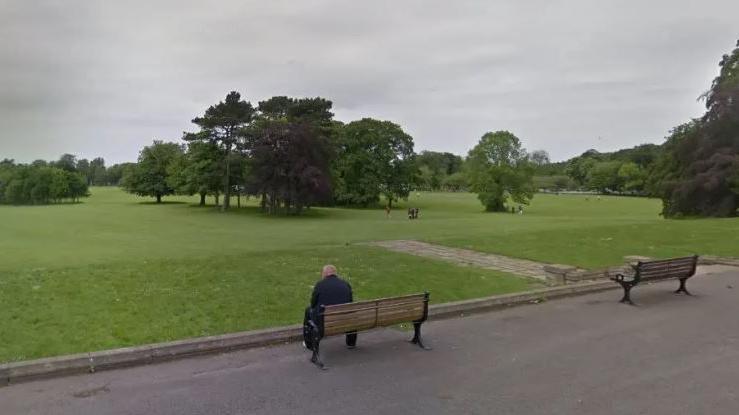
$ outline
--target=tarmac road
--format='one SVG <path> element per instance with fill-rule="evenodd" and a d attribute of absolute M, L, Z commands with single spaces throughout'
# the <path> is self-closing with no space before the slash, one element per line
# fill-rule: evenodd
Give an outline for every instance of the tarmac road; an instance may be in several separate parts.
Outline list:
<path fill-rule="evenodd" d="M 708 267 L 687 283 L 694 297 L 672 294 L 678 282 L 670 281 L 636 287 L 632 293 L 636 307 L 619 304 L 620 292 L 610 291 L 456 319 L 425 323 L 424 338 L 435 350 L 425 352 L 405 342 L 410 333 L 387 329 L 360 334 L 358 349 L 351 351 L 344 349 L 341 338 L 331 338 L 322 348 L 329 371 L 320 371 L 308 362 L 309 354 L 296 344 L 191 359 L 95 374 L 41 381 L 0 388 L 0 414 L 177 414 L 442 414 L 666 414 L 739 415 L 739 268 Z"/>

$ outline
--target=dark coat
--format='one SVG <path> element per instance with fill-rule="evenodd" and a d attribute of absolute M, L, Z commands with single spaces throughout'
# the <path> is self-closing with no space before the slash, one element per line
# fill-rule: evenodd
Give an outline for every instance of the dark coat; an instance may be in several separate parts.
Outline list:
<path fill-rule="evenodd" d="M 341 279 L 335 275 L 324 278 L 315 284 L 311 299 L 311 308 L 316 309 L 320 305 L 324 305 L 324 306 L 349 303 L 353 301 L 352 289 L 349 283 Z"/>

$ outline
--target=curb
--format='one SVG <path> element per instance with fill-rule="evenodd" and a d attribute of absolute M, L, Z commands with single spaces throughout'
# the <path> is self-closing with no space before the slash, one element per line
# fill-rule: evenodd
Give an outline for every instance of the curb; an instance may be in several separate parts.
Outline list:
<path fill-rule="evenodd" d="M 119 368 L 143 365 L 205 354 L 212 354 L 292 342 L 302 338 L 302 325 L 292 325 L 275 328 L 180 340 L 171 342 L 153 344 L 19 362 L 0 364 L 0 387 L 31 381 Z M 435 320 L 457 317 L 525 304 L 535 304 L 545 300 L 579 295 L 620 288 L 610 281 L 598 281 L 538 289 L 521 293 L 515 293 L 433 305 L 429 307 L 429 320 Z"/>

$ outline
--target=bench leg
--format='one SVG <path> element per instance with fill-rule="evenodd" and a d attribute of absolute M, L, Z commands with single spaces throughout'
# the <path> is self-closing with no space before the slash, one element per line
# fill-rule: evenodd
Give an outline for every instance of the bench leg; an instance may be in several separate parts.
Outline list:
<path fill-rule="evenodd" d="M 622 303 L 626 303 L 631 305 L 635 305 L 630 298 L 630 291 L 632 287 L 633 289 L 633 285 L 629 283 L 624 281 L 625 282 L 619 282 L 624 290 L 624 295 L 622 299 L 619 301 Z"/>
<path fill-rule="evenodd" d="M 411 340 L 410 342 L 417 345 L 421 348 L 425 350 L 431 350 L 431 348 L 429 347 L 424 346 L 423 342 L 422 341 L 420 330 L 422 323 L 423 322 L 415 322 L 413 323 L 414 327 L 414 336 Z"/>
<path fill-rule="evenodd" d="M 686 288 L 686 280 L 688 279 L 680 279 L 680 287 L 674 292 L 677 293 L 684 293 L 687 295 L 692 296 L 692 295 Z"/>
<path fill-rule="evenodd" d="M 312 349 L 313 353 L 311 358 L 311 362 L 313 363 L 321 369 L 324 370 L 326 369 L 324 364 L 320 356 L 320 338 L 318 335 L 317 330 L 313 329 L 312 332 L 313 339 L 312 342 Z"/>

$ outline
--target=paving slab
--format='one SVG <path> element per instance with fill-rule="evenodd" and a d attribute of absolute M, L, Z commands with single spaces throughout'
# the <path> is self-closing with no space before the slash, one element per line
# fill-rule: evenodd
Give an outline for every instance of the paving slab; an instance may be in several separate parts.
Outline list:
<path fill-rule="evenodd" d="M 232 414 L 492 414 L 550 415 L 555 414 L 639 414 L 662 415 L 688 414 L 737 415 L 739 408 L 739 273 L 736 268 L 705 268 L 687 284 L 695 296 L 674 295 L 675 280 L 635 287 L 633 294 L 637 307 L 617 303 L 621 293 L 608 291 L 460 318 L 435 321 L 424 324 L 425 340 L 434 350 L 425 352 L 405 342 L 411 333 L 390 328 L 360 334 L 357 350 L 345 350 L 340 339 L 332 338 L 322 344 L 329 371 L 320 371 L 308 362 L 309 355 L 297 344 L 263 348 L 105 372 L 13 385 L 0 389 L 0 414 L 149 414 L 153 415 Z"/>
<path fill-rule="evenodd" d="M 387 241 L 376 241 L 365 243 L 367 245 L 376 246 L 397 252 L 447 261 L 460 265 L 474 266 L 487 269 L 491 269 L 543 280 L 548 280 L 544 267 L 550 264 L 515 258 L 494 254 L 465 249 L 442 246 L 414 240 L 389 240 Z"/>

